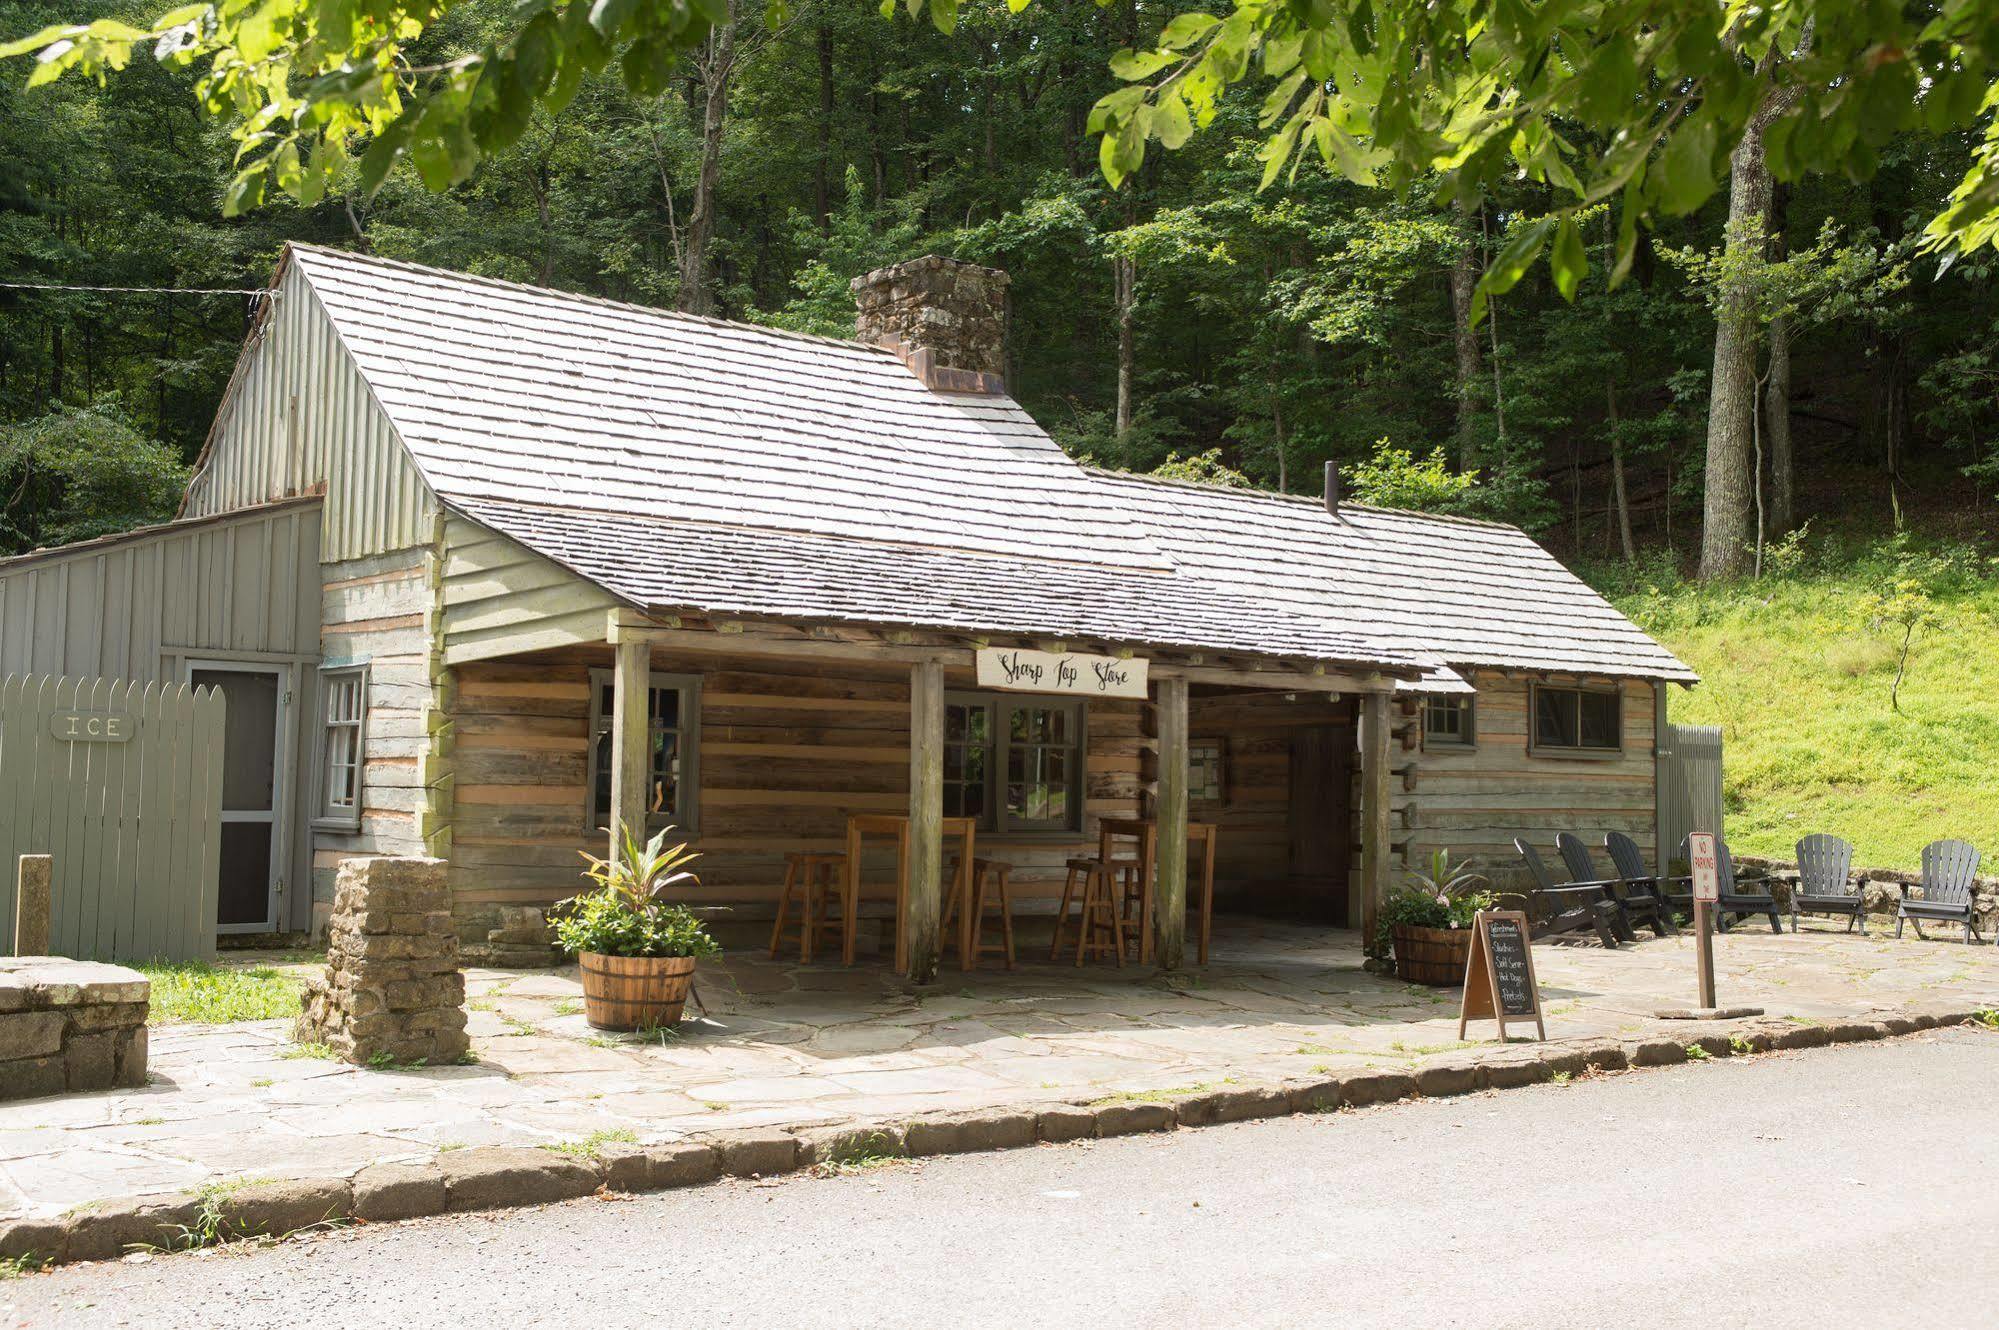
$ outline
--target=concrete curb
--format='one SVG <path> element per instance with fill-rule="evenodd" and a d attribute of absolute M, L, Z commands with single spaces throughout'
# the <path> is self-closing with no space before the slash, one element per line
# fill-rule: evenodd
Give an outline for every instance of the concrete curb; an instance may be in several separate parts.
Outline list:
<path fill-rule="evenodd" d="M 488 1147 L 446 1152 L 427 1164 L 372 1164 L 351 1178 L 261 1182 L 179 1196 L 133 1198 L 85 1207 L 59 1218 L 24 1218 L 0 1225 L 0 1258 L 46 1265 L 115 1258 L 136 1247 L 169 1249 L 292 1232 L 325 1224 L 400 1220 L 453 1212 L 515 1208 L 607 1192 L 640 1193 L 706 1184 L 724 1177 L 765 1177 L 874 1159 L 937 1156 L 1160 1131 L 1520 1087 L 1581 1074 L 1870 1041 L 1975 1022 L 1975 1010 L 1940 1010 L 1821 1024 L 1766 1018 L 1713 1030 L 1691 1023 L 1684 1044 L 1658 1035 L 1495 1047 L 1489 1053 L 1443 1060 L 1409 1072 L 1368 1070 L 1286 1082 L 1208 1087 L 1169 1099 L 1125 1097 L 1050 1105 L 1033 1111 L 1001 1108 L 882 1123 L 853 1123 L 825 1129 L 720 1131 L 705 1139 L 644 1146 L 612 1145 L 585 1159 L 541 1147 Z"/>

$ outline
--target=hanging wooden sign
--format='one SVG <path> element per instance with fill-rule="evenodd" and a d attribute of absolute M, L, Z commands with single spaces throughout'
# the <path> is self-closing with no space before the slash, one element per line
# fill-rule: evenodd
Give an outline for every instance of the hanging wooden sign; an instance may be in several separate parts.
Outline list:
<path fill-rule="evenodd" d="M 1021 648 L 980 648 L 976 656 L 978 686 L 1029 692 L 1143 699 L 1147 696 L 1147 660 L 1075 653 L 1057 653 Z"/>
<path fill-rule="evenodd" d="M 1493 1019 L 1498 1023 L 1500 1040 L 1506 1040 L 1508 1020 L 1524 1022 L 1531 1018 L 1541 1039 L 1546 1038 L 1539 993 L 1532 960 L 1528 917 L 1521 911 L 1482 911 L 1476 915 L 1464 986 L 1459 1035 L 1463 1040 L 1469 1022 L 1476 1019 Z"/>

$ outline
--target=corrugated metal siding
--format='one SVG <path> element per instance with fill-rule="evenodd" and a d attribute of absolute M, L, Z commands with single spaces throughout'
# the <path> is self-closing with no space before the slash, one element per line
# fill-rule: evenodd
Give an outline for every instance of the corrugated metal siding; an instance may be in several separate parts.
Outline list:
<path fill-rule="evenodd" d="M 319 651 L 319 504 L 307 502 L 239 514 L 227 520 L 170 525 L 132 538 L 86 543 L 66 551 L 0 564 L 0 673 L 37 673 L 150 681 L 164 679 L 168 658 L 188 654 L 246 653 L 317 658 Z"/>
<path fill-rule="evenodd" d="M 444 662 L 454 664 L 552 647 L 605 641 L 607 611 L 621 603 L 606 591 L 508 537 L 453 513 L 445 520 L 442 631 Z"/>
<path fill-rule="evenodd" d="M 427 487 L 370 392 L 302 271 L 293 265 L 280 284 L 275 308 L 246 348 L 236 383 L 220 415 L 200 473 L 189 487 L 184 515 L 217 513 L 324 488 L 320 557 L 335 562 L 425 543 L 432 535 L 433 501 Z"/>

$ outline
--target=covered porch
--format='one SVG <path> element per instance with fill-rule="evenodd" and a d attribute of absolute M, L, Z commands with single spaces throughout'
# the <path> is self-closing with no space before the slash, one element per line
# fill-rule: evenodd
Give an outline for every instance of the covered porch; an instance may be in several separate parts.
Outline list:
<path fill-rule="evenodd" d="M 790 622 L 701 619 L 609 609 L 600 640 L 455 662 L 450 702 L 453 883 L 469 941 L 485 915 L 505 904 L 543 905 L 577 890 L 578 849 L 602 854 L 623 828 L 677 826 L 700 856 L 687 902 L 711 913 L 735 950 L 766 939 L 790 862 L 797 855 L 842 856 L 837 872 L 859 878 L 843 900 L 859 926 L 818 944 L 816 960 L 893 968 L 917 984 L 967 970 L 967 913 L 944 925 L 966 838 L 976 859 L 1006 866 L 1020 967 L 1049 964 L 1049 931 L 1073 860 L 1101 857 L 1105 825 L 1151 838 L 1148 945 L 1132 947 L 1120 972 L 1129 979 L 1196 962 L 1207 850 L 1212 845 L 1217 908 L 1372 932 L 1374 908 L 1390 880 L 1391 740 L 1396 682 L 1415 667 L 1153 648 L 1101 639 L 1026 639 Z M 1045 668 L 996 677 L 995 655 Z M 1136 858 L 1141 840 L 1120 838 L 1115 854 Z"/>

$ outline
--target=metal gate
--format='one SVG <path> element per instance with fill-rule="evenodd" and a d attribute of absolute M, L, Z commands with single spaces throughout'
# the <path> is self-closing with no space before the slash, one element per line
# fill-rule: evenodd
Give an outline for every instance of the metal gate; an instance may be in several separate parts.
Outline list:
<path fill-rule="evenodd" d="M 181 685 L 49 676 L 10 676 L 0 683 L 0 934 L 12 951 L 18 856 L 47 853 L 53 860 L 51 947 L 56 954 L 93 959 L 207 959 L 215 950 L 225 704 L 220 692 Z"/>
<path fill-rule="evenodd" d="M 1723 833 L 1723 744 L 1721 727 L 1668 725 L 1669 743 L 1659 766 L 1660 863 L 1667 864 L 1680 855 L 1681 842 L 1690 831 Z"/>

